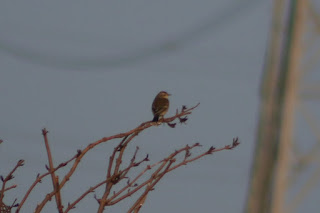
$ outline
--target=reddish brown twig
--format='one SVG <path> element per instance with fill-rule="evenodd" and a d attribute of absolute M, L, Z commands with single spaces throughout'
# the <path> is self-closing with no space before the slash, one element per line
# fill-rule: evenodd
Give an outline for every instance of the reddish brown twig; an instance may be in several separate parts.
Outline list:
<path fill-rule="evenodd" d="M 80 151 L 78 151 L 78 155 L 72 166 L 69 171 L 64 177 L 60 183 L 59 185 L 60 189 L 63 188 L 67 181 L 69 181 L 71 176 L 72 176 L 79 164 L 84 155 L 89 151 L 98 145 L 105 142 L 115 139 L 119 138 L 123 138 L 125 142 L 127 137 L 134 135 L 134 137 L 140 132 L 155 125 L 159 124 L 151 121 L 148 121 L 143 123 L 136 128 L 124 133 L 117 134 L 109 137 L 105 137 L 99 140 L 88 145 L 87 147 Z M 192 110 L 199 106 L 199 104 L 197 104 L 197 105 L 193 107 L 188 109 L 184 108 L 179 112 L 177 111 L 176 115 L 173 116 L 162 121 L 164 123 L 169 123 L 178 118 L 182 118 L 184 116 L 191 114 Z M 44 206 L 52 197 L 55 193 L 53 191 L 46 196 L 36 208 L 36 212 L 40 212 Z M 111 188 L 110 189 L 105 190 L 110 192 Z M 113 168 L 109 166 L 109 169 Z M 112 177 L 115 178 L 117 177 Z M 109 193 L 104 193 L 107 194 Z"/>
<path fill-rule="evenodd" d="M 132 181 L 128 180 L 127 186 L 124 187 L 117 192 L 114 192 L 112 197 L 108 198 L 109 195 L 113 186 L 122 180 L 134 164 L 134 160 L 136 155 L 137 149 L 134 155 L 129 166 L 125 169 L 120 172 L 120 166 L 122 162 L 122 157 L 124 152 L 127 145 L 139 132 L 135 132 L 135 134 L 131 134 L 129 138 L 124 138 L 115 149 L 109 160 L 109 166 L 107 176 L 106 185 L 106 189 L 101 199 L 96 199 L 99 203 L 99 208 L 98 212 L 103 212 L 105 206 L 109 205 L 113 205 L 123 200 L 138 191 L 142 188 L 147 185 L 147 187 L 144 192 L 133 206 L 131 210 L 135 211 L 141 207 L 145 200 L 147 195 L 160 180 L 165 174 L 181 166 L 196 160 L 206 155 L 212 154 L 214 152 L 221 151 L 226 149 L 230 149 L 234 148 L 237 144 L 235 143 L 231 146 L 226 146 L 223 148 L 216 150 L 212 147 L 208 150 L 202 154 L 191 159 L 188 158 L 191 156 L 190 150 L 195 147 L 200 146 L 198 143 L 190 147 L 188 146 L 182 149 L 175 152 L 167 158 L 151 166 L 149 166 L 144 170 Z M 136 181 L 143 176 L 147 170 L 151 169 L 160 164 L 161 164 L 159 168 L 153 173 L 151 178 L 140 185 L 136 185 Z M 185 150 L 185 156 L 184 161 L 172 167 L 171 166 L 175 161 L 174 157 Z M 162 121 L 168 123 L 174 121 L 170 118 Z M 181 112 L 189 113 L 190 111 L 184 107 Z M 135 183 L 136 189 L 130 191 L 130 189 Z M 113 172 L 111 172 L 112 167 L 114 162 L 115 162 L 115 168 Z M 125 190 L 129 191 L 125 195 L 120 196 Z M 180 119 L 180 122 L 185 122 L 187 118 Z M 118 156 L 115 161 L 115 156 L 119 152 Z M 165 171 L 160 173 L 165 166 Z M 179 115 L 179 112 L 176 113 Z"/>
<path fill-rule="evenodd" d="M 186 147 L 179 150 L 170 155 L 167 159 L 163 160 L 168 163 L 168 159 L 170 163 L 166 168 L 161 174 L 161 175 L 155 178 L 153 176 L 154 182 L 150 178 L 147 182 L 148 182 L 148 186 L 145 190 L 145 191 L 129 210 L 128 212 L 131 213 L 131 212 L 138 213 L 143 205 L 148 194 L 153 188 L 160 180 L 166 174 L 177 168 L 187 164 L 191 162 L 201 158 L 207 155 L 214 154 L 212 153 L 224 150 L 229 150 L 234 148 L 239 145 L 238 138 L 234 138 L 233 141 L 232 145 L 228 145 L 224 147 L 219 149 L 215 149 L 212 147 L 207 151 L 193 158 L 189 159 L 188 159 L 191 155 L 190 150 L 200 145 L 197 143 L 190 147 L 187 145 Z M 189 154 L 184 155 L 188 157 L 185 157 L 183 161 L 174 166 L 170 168 L 172 164 L 172 162 L 175 162 L 175 156 L 176 156 L 184 151 Z"/>
<path fill-rule="evenodd" d="M 49 172 L 42 174 L 43 175 L 38 174 L 35 180 L 32 185 L 31 185 L 22 199 L 16 211 L 16 213 L 20 212 L 20 210 L 29 196 L 32 191 L 38 183 L 41 183 L 41 180 L 45 177 L 51 174 L 50 170 Z M 65 166 L 72 161 L 79 155 L 77 153 L 76 155 L 67 161 L 63 163 L 59 164 L 59 166 L 55 168 L 52 172 L 54 172 L 61 168 Z"/>
<path fill-rule="evenodd" d="M 128 212 L 130 213 L 133 212 L 138 212 L 141 208 L 145 201 L 148 194 L 152 189 L 153 191 L 154 186 L 159 182 L 168 171 L 168 170 L 170 167 L 175 161 L 175 159 L 173 158 L 169 160 L 167 165 L 164 170 L 164 171 L 159 174 L 158 172 L 155 176 L 155 174 L 152 175 L 152 181 L 148 182 L 148 186 L 146 188 L 144 192 L 137 200 L 129 210 Z M 160 168 L 159 172 L 162 170 Z"/>
<path fill-rule="evenodd" d="M 6 177 L 0 176 L 0 178 L 2 182 L 2 186 L 0 192 L 0 205 L 4 207 L 9 208 L 11 212 L 11 208 L 13 207 L 16 207 L 16 204 L 14 204 L 11 206 L 7 206 L 3 203 L 4 193 L 9 190 L 15 188 L 16 188 L 17 185 L 13 185 L 9 187 L 6 188 L 6 186 L 7 182 L 8 182 L 14 178 L 13 174 L 18 168 L 23 166 L 24 164 L 24 160 L 19 160 L 15 166 Z"/>
<path fill-rule="evenodd" d="M 172 122 L 177 118 L 180 123 L 184 123 L 188 120 L 187 115 L 191 114 L 192 110 L 200 104 L 197 105 L 188 109 L 184 105 L 179 113 L 178 109 L 175 115 L 157 122 L 148 121 L 143 123 L 136 128 L 124 133 L 117 134 L 109 137 L 105 137 L 95 142 L 90 144 L 82 150 L 78 150 L 78 152 L 74 157 L 54 168 L 47 135 L 47 131 L 44 128 L 43 133 L 47 151 L 49 163 L 48 172 L 42 175 L 38 175 L 36 179 L 27 192 L 16 212 L 20 210 L 30 193 L 39 182 L 45 177 L 50 174 L 54 188 L 52 192 L 48 193 L 35 209 L 35 212 L 41 212 L 46 203 L 54 196 L 56 196 L 57 207 L 60 212 L 68 212 L 72 209 L 85 197 L 99 187 L 105 186 L 105 190 L 100 200 L 95 197 L 99 204 L 99 208 L 98 212 L 103 212 L 105 206 L 113 205 L 129 197 L 140 190 L 144 190 L 143 192 L 130 208 L 128 212 L 139 212 L 145 201 L 148 195 L 162 178 L 168 173 L 182 166 L 219 151 L 232 149 L 239 144 L 238 139 L 234 139 L 232 144 L 219 149 L 213 147 L 198 155 L 192 157 L 191 149 L 202 146 L 198 143 L 191 146 L 186 146 L 174 152 L 162 160 L 146 167 L 134 178 L 127 177 L 128 173 L 134 168 L 138 168 L 140 164 L 149 160 L 148 155 L 139 161 L 136 161 L 136 159 L 139 148 L 137 147 L 127 167 L 123 168 L 123 158 L 126 149 L 131 141 L 142 131 L 152 126 L 156 126 L 162 123 L 167 123 L 170 127 L 174 128 L 177 124 Z M 100 144 L 118 138 L 123 138 L 114 149 L 110 157 L 105 180 L 93 186 L 88 189 L 76 199 L 72 203 L 68 203 L 67 208 L 63 211 L 60 193 L 58 194 L 74 173 L 85 154 Z M 73 161 L 74 161 L 69 170 L 65 175 L 60 183 L 57 176 L 55 175 L 55 171 Z M 127 180 L 127 184 L 111 194 L 113 187 L 123 180 Z M 150 176 L 146 181 L 144 177 L 148 172 Z M 141 179 L 145 180 L 142 183 L 138 184 Z M 147 171 L 153 171 L 151 174 Z"/>
<path fill-rule="evenodd" d="M 99 207 L 98 212 L 103 212 L 105 206 L 108 205 L 107 200 L 113 186 L 119 182 L 124 177 L 121 177 L 123 172 L 119 172 L 120 166 L 122 164 L 122 160 L 124 152 L 128 144 L 133 138 L 137 136 L 140 131 L 133 132 L 129 137 L 125 137 L 114 150 L 112 155 L 110 159 L 109 166 L 112 166 L 114 162 L 115 164 L 113 172 L 109 173 L 112 169 L 109 167 L 106 179 L 110 179 L 111 180 L 106 183 L 106 185 L 105 191 L 102 197 L 99 201 Z M 118 156 L 115 160 L 115 157 L 118 152 Z"/>
<path fill-rule="evenodd" d="M 196 147 L 202 146 L 198 143 L 191 146 L 186 145 L 185 147 L 178 150 L 171 154 L 166 158 L 152 165 L 149 165 L 142 171 L 131 181 L 128 181 L 128 184 L 117 192 L 116 192 L 105 202 L 109 205 L 113 205 L 129 197 L 141 189 L 146 186 L 144 193 L 139 197 L 135 203 L 128 212 L 138 212 L 145 200 L 149 192 L 153 190 L 154 186 L 164 177 L 164 175 L 182 166 L 208 155 L 224 150 L 229 150 L 235 148 L 239 143 L 237 138 L 235 138 L 232 144 L 218 149 L 211 147 L 209 149 L 193 158 L 190 158 L 191 154 L 191 150 Z M 136 185 L 134 189 L 130 191 L 130 189 L 145 173 L 159 165 L 160 165 L 150 176 L 150 178 L 139 185 Z M 183 154 L 185 152 L 183 160 L 179 163 L 176 163 L 176 158 L 178 154 Z M 128 192 L 122 195 L 120 195 L 126 191 Z"/>
<path fill-rule="evenodd" d="M 230 145 L 227 145 L 224 147 L 217 149 L 213 147 L 211 147 L 205 152 L 193 158 L 189 159 L 190 158 L 185 158 L 182 162 L 176 165 L 171 168 L 170 168 L 168 172 L 170 172 L 175 169 L 179 167 L 203 157 L 204 156 L 212 154 L 215 152 L 218 152 L 224 150 L 230 150 L 234 148 L 240 144 L 238 138 L 234 138 L 233 141 L 234 142 Z M 190 150 L 191 147 L 185 147 L 185 151 Z M 198 145 L 200 144 L 195 144 Z"/>
<path fill-rule="evenodd" d="M 53 160 L 49 143 L 47 135 L 48 131 L 44 128 L 43 130 L 42 128 L 42 135 L 43 135 L 47 153 L 49 165 L 49 167 L 48 169 L 51 175 L 52 184 L 54 189 L 55 194 L 55 198 L 58 211 L 61 213 L 63 212 L 63 207 L 61 201 L 61 196 L 59 184 L 59 180 L 58 176 L 55 175 L 54 165 L 53 164 Z"/>
<path fill-rule="evenodd" d="M 114 194 L 109 200 L 109 205 L 113 205 L 121 201 L 135 193 L 145 186 L 150 184 L 155 180 L 156 180 L 159 174 L 164 167 L 170 162 L 170 166 L 175 162 L 175 156 L 187 150 L 187 149 L 190 150 L 196 147 L 200 146 L 201 145 L 197 143 L 191 146 L 191 147 L 187 145 L 187 146 L 178 150 L 171 154 L 166 158 L 152 165 L 148 165 L 144 170 L 137 175 L 137 177 L 126 186 L 117 193 Z M 134 189 L 129 191 L 125 194 L 119 197 L 118 196 L 128 189 L 135 183 L 149 170 L 159 165 L 160 165 L 150 176 L 150 178 L 134 188 Z M 168 167 L 168 171 L 170 171 L 170 167 Z"/>
<path fill-rule="evenodd" d="M 105 180 L 101 182 L 92 187 L 91 187 L 85 192 L 77 199 L 73 202 L 70 204 L 69 202 L 67 209 L 63 212 L 66 213 L 70 211 L 70 210 L 75 208 L 76 204 L 78 203 L 90 193 L 94 192 L 94 190 L 105 184 L 106 184 L 107 181 L 109 181 L 109 180 Z"/>
<path fill-rule="evenodd" d="M 4 192 L 5 191 L 8 191 L 12 189 L 17 187 L 17 185 L 12 185 L 12 186 L 5 188 Z"/>
<path fill-rule="evenodd" d="M 110 176 L 109 178 L 99 183 L 92 187 L 91 187 L 85 192 L 77 199 L 73 202 L 71 204 L 69 203 L 67 208 L 65 211 L 65 213 L 69 212 L 71 209 L 75 208 L 76 204 L 80 202 L 84 197 L 93 192 L 94 192 L 94 190 L 103 185 L 111 181 L 112 179 Z M 134 161 L 136 157 L 138 149 L 140 148 L 136 147 L 136 150 L 131 160 L 131 162 L 129 166 L 123 170 L 122 170 L 120 179 L 123 179 L 131 168 L 135 167 L 141 164 L 142 162 L 147 161 L 148 161 L 148 156 L 147 156 L 143 159 L 137 162 Z"/>

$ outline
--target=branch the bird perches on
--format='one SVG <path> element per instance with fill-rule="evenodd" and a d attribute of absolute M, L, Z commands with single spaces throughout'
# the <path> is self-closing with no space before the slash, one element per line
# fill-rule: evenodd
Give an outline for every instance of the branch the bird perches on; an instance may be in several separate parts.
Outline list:
<path fill-rule="evenodd" d="M 141 192 L 137 199 L 133 203 L 128 212 L 139 212 L 145 201 L 148 195 L 165 175 L 182 166 L 197 160 L 205 156 L 224 150 L 231 150 L 240 144 L 238 138 L 234 138 L 232 144 L 219 148 L 211 147 L 194 156 L 191 151 L 202 146 L 198 142 L 191 145 L 186 145 L 180 149 L 176 150 L 160 161 L 149 164 L 146 163 L 150 161 L 149 154 L 137 161 L 137 155 L 140 149 L 137 146 L 127 166 L 124 166 L 124 157 L 127 153 L 126 151 L 129 144 L 133 143 L 133 139 L 141 132 L 151 127 L 164 123 L 170 127 L 175 129 L 176 123 L 174 122 L 177 118 L 180 124 L 184 123 L 188 120 L 187 116 L 191 114 L 193 110 L 199 106 L 199 103 L 193 107 L 189 108 L 182 106 L 181 110 L 177 110 L 174 116 L 162 119 L 157 122 L 148 121 L 129 131 L 111 136 L 101 138 L 101 139 L 89 144 L 83 150 L 77 150 L 77 153 L 68 160 L 59 164 L 58 166 L 54 167 L 49 144 L 48 131 L 44 128 L 42 132 L 46 146 L 49 165 L 45 165 L 48 171 L 43 174 L 38 174 L 36 178 L 22 198 L 20 203 L 13 203 L 10 208 L 16 208 L 16 212 L 20 212 L 25 203 L 36 186 L 47 176 L 51 176 L 53 186 L 53 190 L 46 195 L 38 204 L 33 212 L 40 213 L 44 207 L 54 196 L 56 201 L 56 206 L 59 213 L 66 213 L 70 211 L 89 194 L 94 193 L 96 189 L 104 187 L 103 195 L 99 197 L 95 194 L 94 197 L 98 203 L 98 213 L 104 212 L 106 206 L 112 206 L 128 198 L 132 195 Z M 106 178 L 95 184 L 90 187 L 71 202 L 64 206 L 65 202 L 61 199 L 61 189 L 71 180 L 81 161 L 84 156 L 100 144 L 105 143 L 115 139 L 122 139 L 114 148 L 112 154 L 110 155 L 108 165 L 106 169 Z M 12 171 L 4 179 L 1 175 L 2 185 L 0 193 L 0 204 L 2 204 L 5 192 L 16 187 L 15 185 L 6 188 L 6 183 L 13 179 L 13 174 L 19 166 L 23 166 L 23 160 L 20 160 Z M 58 169 L 69 166 L 69 169 L 61 179 L 56 173 Z M 139 170 L 136 176 L 128 175 L 133 170 Z M 118 185 L 120 182 L 125 184 Z"/>

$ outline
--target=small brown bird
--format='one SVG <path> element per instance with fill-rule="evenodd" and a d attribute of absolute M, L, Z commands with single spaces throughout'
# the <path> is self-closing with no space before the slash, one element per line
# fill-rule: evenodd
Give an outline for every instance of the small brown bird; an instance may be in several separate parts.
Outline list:
<path fill-rule="evenodd" d="M 152 107 L 152 111 L 154 116 L 153 121 L 154 122 L 160 121 L 159 120 L 160 118 L 164 118 L 162 117 L 167 113 L 169 106 L 169 102 L 168 98 L 170 95 L 170 94 L 164 91 L 162 91 L 158 93 L 153 102 Z"/>

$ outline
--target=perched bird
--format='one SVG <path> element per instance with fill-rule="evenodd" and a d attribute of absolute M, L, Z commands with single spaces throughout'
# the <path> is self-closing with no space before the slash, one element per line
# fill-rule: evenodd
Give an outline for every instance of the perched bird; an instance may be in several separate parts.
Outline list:
<path fill-rule="evenodd" d="M 152 107 L 152 111 L 154 116 L 153 121 L 154 122 L 160 121 L 159 120 L 160 118 L 164 118 L 162 117 L 167 113 L 169 106 L 169 102 L 168 98 L 170 95 L 170 94 L 164 91 L 162 91 L 158 93 L 153 102 Z"/>

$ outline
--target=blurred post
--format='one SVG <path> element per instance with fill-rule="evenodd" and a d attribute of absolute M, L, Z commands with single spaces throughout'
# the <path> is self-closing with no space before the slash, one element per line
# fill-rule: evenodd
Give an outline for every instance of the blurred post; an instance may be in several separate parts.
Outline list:
<path fill-rule="evenodd" d="M 285 213 L 285 203 L 290 165 L 290 158 L 291 146 L 294 124 L 294 116 L 297 91 L 299 83 L 299 72 L 302 47 L 302 42 L 305 7 L 305 0 L 274 0 L 274 4 L 272 26 L 270 38 L 270 44 L 265 61 L 265 67 L 261 91 L 260 117 L 255 151 L 255 155 L 252 169 L 251 180 L 248 196 L 247 204 L 245 212 L 252 213 L 264 213 L 268 212 L 277 213 Z"/>

